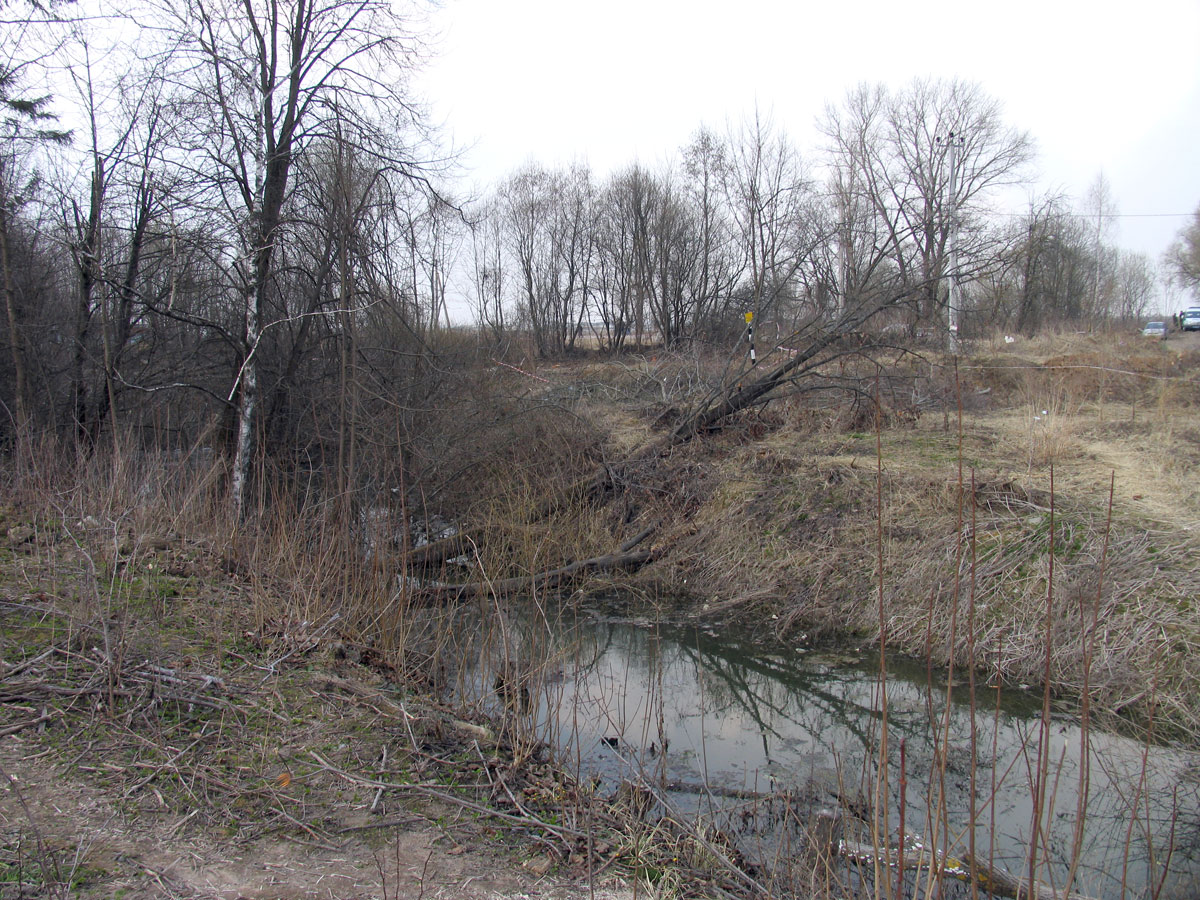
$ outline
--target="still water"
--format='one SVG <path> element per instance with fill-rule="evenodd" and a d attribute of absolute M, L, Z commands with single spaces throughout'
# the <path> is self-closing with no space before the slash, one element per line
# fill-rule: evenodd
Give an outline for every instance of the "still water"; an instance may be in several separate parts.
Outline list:
<path fill-rule="evenodd" d="M 740 634 L 613 617 L 598 610 L 580 611 L 564 622 L 534 608 L 473 617 L 455 653 L 477 662 L 464 671 L 464 691 L 485 703 L 501 706 L 498 688 L 520 677 L 520 697 L 508 709 L 557 750 L 560 759 L 608 786 L 640 778 L 671 787 L 664 795 L 687 816 L 709 816 L 718 826 L 738 831 L 739 845 L 750 859 L 769 860 L 778 847 L 769 827 L 745 828 L 764 796 L 788 791 L 808 805 L 801 818 L 824 806 L 872 816 L 870 798 L 885 796 L 890 843 L 895 845 L 902 822 L 905 836 L 959 853 L 968 849 L 973 820 L 976 856 L 1015 874 L 1027 873 L 1037 788 L 1045 796 L 1039 818 L 1039 878 L 1063 888 L 1074 846 L 1080 847 L 1075 891 L 1094 898 L 1200 897 L 1200 766 L 1194 753 L 1090 729 L 1086 754 L 1078 718 L 1058 711 L 1042 729 L 1040 696 L 977 684 L 973 710 L 968 683 L 947 686 L 944 672 L 930 672 L 923 664 L 889 659 L 882 679 L 877 655 L 818 652 L 802 647 L 763 647 Z M 886 788 L 880 791 L 880 757 L 885 721 L 887 734 Z M 900 814 L 901 742 L 906 782 L 903 818 Z M 1085 817 L 1077 817 L 1083 791 Z"/>

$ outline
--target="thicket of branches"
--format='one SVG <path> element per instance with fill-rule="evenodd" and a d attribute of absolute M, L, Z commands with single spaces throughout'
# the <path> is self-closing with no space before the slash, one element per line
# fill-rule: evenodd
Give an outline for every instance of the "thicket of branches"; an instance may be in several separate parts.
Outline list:
<path fill-rule="evenodd" d="M 1049 322 L 1138 316 L 1151 293 L 1148 261 L 1113 248 L 1104 229 L 1113 213 L 1102 182 L 1083 217 L 1060 196 L 1032 199 L 1025 215 L 996 215 L 999 193 L 1024 184 L 1034 152 L 1028 136 L 1004 124 L 998 103 L 970 83 L 918 82 L 902 89 L 858 87 L 820 117 L 823 145 L 803 155 L 771 121 L 758 115 L 723 134 L 701 128 L 672 165 L 652 169 L 636 164 L 601 179 L 584 167 L 517 170 L 479 201 L 458 202 L 451 173 L 406 84 L 423 56 L 421 24 L 384 0 L 146 0 L 121 16 L 88 16 L 71 4 L 9 3 L 0 61 L 0 260 L 5 314 L 0 325 L 0 435 L 8 447 L 27 453 L 47 434 L 88 454 L 108 441 L 181 452 L 198 448 L 229 460 L 231 495 L 240 509 L 255 459 L 333 472 L 340 490 L 365 482 L 391 486 L 451 464 L 445 450 L 480 440 L 479 410 L 457 406 L 489 376 L 465 361 L 517 341 L 543 357 L 572 352 L 586 339 L 602 350 L 736 338 L 748 311 L 776 337 L 819 347 L 865 329 L 944 335 L 949 278 L 960 285 L 963 331 L 995 327 L 1031 331 Z M 450 292 L 469 300 L 479 331 L 468 340 L 448 327 Z"/>
<path fill-rule="evenodd" d="M 445 222 L 458 214 L 441 191 L 437 148 L 404 86 L 422 54 L 420 28 L 386 1 L 262 3 L 227 0 L 151 0 L 128 17 L 71 19 L 77 8 L 11 5 L 5 12 L 23 15 L 23 41 L 11 31 L 0 71 L 6 117 L 0 162 L 0 212 L 6 321 L 0 395 L 9 413 L 1 428 L 7 443 L 28 454 L 38 438 L 50 434 L 87 452 L 113 438 L 168 450 L 205 449 L 230 458 L 233 501 L 240 507 L 255 457 L 351 472 L 366 423 L 374 423 L 372 466 L 397 465 L 448 387 L 429 336 L 438 318 Z M 54 102 L 45 93 L 43 76 L 68 59 Z M 59 107 L 76 111 L 68 136 L 50 114 Z M 30 58 L 39 41 L 49 49 Z"/>

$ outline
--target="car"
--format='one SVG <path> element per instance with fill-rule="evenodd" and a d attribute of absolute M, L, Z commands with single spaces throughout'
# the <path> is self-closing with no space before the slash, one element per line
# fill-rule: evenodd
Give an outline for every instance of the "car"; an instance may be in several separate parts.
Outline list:
<path fill-rule="evenodd" d="M 1157 338 L 1164 341 L 1167 337 L 1168 331 L 1166 323 L 1161 321 L 1152 321 L 1147 324 L 1141 332 L 1144 336 Z"/>
<path fill-rule="evenodd" d="M 1200 308 L 1189 308 L 1180 315 L 1180 326 L 1183 331 L 1200 331 Z"/>

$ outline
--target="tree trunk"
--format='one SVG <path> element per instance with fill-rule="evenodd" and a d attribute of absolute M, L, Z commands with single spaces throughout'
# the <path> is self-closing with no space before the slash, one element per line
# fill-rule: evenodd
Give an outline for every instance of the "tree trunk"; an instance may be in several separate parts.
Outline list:
<path fill-rule="evenodd" d="M 251 468 L 253 431 L 257 409 L 258 392 L 257 379 L 257 364 L 252 350 L 244 364 L 237 407 L 236 438 L 230 493 L 236 519 L 241 522 L 245 511 L 245 497 Z M 256 325 L 253 330 L 248 329 L 248 334 L 257 334 Z"/>
<path fill-rule="evenodd" d="M 86 370 L 87 366 L 87 343 L 93 315 L 95 288 L 100 279 L 100 241 L 105 175 L 102 159 L 93 151 L 94 166 L 92 175 L 88 216 L 86 222 L 80 223 L 76 209 L 76 223 L 83 225 L 82 240 L 76 246 L 76 263 L 79 279 L 79 294 L 77 310 L 73 370 L 74 420 L 77 443 L 89 453 L 95 448 L 96 429 L 90 421 Z M 108 342 L 106 334 L 104 340 L 105 369 L 108 369 Z"/>
<path fill-rule="evenodd" d="M 18 447 L 25 445 L 31 440 L 27 402 L 27 377 L 25 348 L 17 309 L 16 290 L 13 278 L 9 239 L 9 220 L 0 197 L 0 267 L 3 271 L 3 284 L 6 316 L 9 335 L 9 347 L 14 373 L 14 412 L 16 433 L 15 442 Z"/>

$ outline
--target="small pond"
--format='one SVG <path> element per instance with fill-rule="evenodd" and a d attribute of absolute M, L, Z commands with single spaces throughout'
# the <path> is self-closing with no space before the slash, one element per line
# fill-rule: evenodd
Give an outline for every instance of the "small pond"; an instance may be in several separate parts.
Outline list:
<path fill-rule="evenodd" d="M 497 688 L 520 678 L 520 702 L 507 712 L 556 749 L 560 759 L 611 791 L 624 781 L 650 780 L 682 815 L 705 816 L 735 838 L 745 857 L 766 863 L 780 853 L 780 830 L 760 815 L 771 796 L 797 797 L 797 821 L 824 807 L 870 818 L 887 705 L 887 821 L 893 846 L 900 824 L 901 743 L 904 749 L 904 834 L 959 853 L 968 850 L 973 817 L 976 856 L 1015 874 L 1026 873 L 1037 784 L 1044 793 L 1038 877 L 1062 888 L 1076 844 L 1079 862 L 1075 891 L 1093 898 L 1188 897 L 1200 895 L 1200 770 L 1195 753 L 1090 729 L 1084 826 L 1077 829 L 1082 739 L 1078 718 L 1055 711 L 1043 740 L 1040 694 L 976 685 L 973 706 L 967 682 L 947 686 L 945 674 L 909 660 L 889 659 L 882 681 L 878 655 L 762 646 L 741 633 L 621 618 L 594 608 L 551 617 L 542 607 L 470 612 L 450 653 L 469 662 L 459 673 L 462 695 L 501 708 Z"/>

